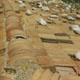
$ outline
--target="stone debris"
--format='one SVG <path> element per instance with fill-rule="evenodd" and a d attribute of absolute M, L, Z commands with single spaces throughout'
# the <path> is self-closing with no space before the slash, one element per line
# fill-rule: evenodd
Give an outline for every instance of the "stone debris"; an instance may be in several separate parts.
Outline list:
<path fill-rule="evenodd" d="M 46 21 L 42 18 L 41 17 L 39 23 L 42 25 L 47 25 Z"/>
<path fill-rule="evenodd" d="M 38 2 L 40 3 L 37 3 L 38 7 L 41 8 L 43 6 L 42 3 Z"/>
<path fill-rule="evenodd" d="M 50 8 L 46 6 L 42 6 L 42 10 L 47 11 L 51 10 L 50 9 Z"/>
<path fill-rule="evenodd" d="M 79 34 L 80 34 L 80 26 L 78 25 L 71 25 L 70 28 L 72 30 Z"/>
<path fill-rule="evenodd" d="M 53 10 L 53 14 L 56 15 L 61 12 L 60 11 L 60 10 L 55 9 L 51 9 Z"/>
<path fill-rule="evenodd" d="M 26 12 L 27 15 L 31 15 L 32 14 L 31 10 L 27 9 Z"/>
<path fill-rule="evenodd" d="M 34 7 L 32 7 L 32 10 L 36 10 L 36 8 Z"/>
<path fill-rule="evenodd" d="M 80 15 L 76 15 L 76 18 L 79 19 L 80 19 Z"/>
<path fill-rule="evenodd" d="M 71 6 L 69 4 L 66 8 L 66 10 L 70 10 L 71 8 Z"/>
<path fill-rule="evenodd" d="M 22 0 L 18 0 L 19 6 L 21 8 L 25 8 L 26 6 L 26 5 Z"/>
<path fill-rule="evenodd" d="M 23 1 L 22 0 L 18 0 L 18 3 L 23 4 Z"/>
<path fill-rule="evenodd" d="M 53 21 L 55 19 L 53 18 L 48 17 L 48 20 Z"/>
<path fill-rule="evenodd" d="M 80 59 L 80 52 L 77 52 L 75 55 L 75 56 L 79 61 Z"/>
<path fill-rule="evenodd" d="M 19 5 L 19 7 L 24 8 L 26 7 L 26 4 L 23 3 Z"/>
<path fill-rule="evenodd" d="M 58 7 L 57 3 L 55 6 L 56 7 Z"/>
<path fill-rule="evenodd" d="M 67 19 L 71 21 L 75 21 L 75 18 L 71 16 L 68 16 Z"/>
<path fill-rule="evenodd" d="M 64 13 L 62 15 L 63 18 L 67 18 L 68 14 Z"/>
<path fill-rule="evenodd" d="M 53 1 L 51 0 L 46 3 L 50 4 L 54 2 Z"/>
<path fill-rule="evenodd" d="M 25 13 L 27 15 L 25 15 L 24 14 L 24 13 L 20 11 L 21 14 L 19 14 L 20 18 L 20 21 L 23 20 L 22 24 L 24 24 L 26 31 L 27 29 L 29 30 L 32 32 L 35 30 L 32 29 L 34 28 L 33 25 L 34 23 L 35 25 L 36 23 L 35 28 L 37 24 L 37 27 L 36 29 L 38 33 L 39 31 L 41 34 L 41 30 L 43 34 L 44 31 L 44 34 L 52 34 L 56 35 L 58 31 L 61 35 L 65 33 L 62 33 L 63 31 L 63 27 L 64 29 L 66 34 L 68 32 L 69 28 L 73 31 L 71 34 L 70 32 L 69 35 L 70 36 L 72 35 L 73 36 L 77 34 L 73 34 L 74 31 L 76 33 L 77 33 L 79 37 L 80 33 L 80 26 L 79 22 L 80 18 L 80 15 L 78 10 L 74 8 L 72 8 L 72 4 L 67 4 L 63 2 L 60 0 L 43 0 L 31 3 L 30 2 L 28 6 L 25 2 L 24 4 L 24 0 L 17 0 L 17 1 L 19 5 L 18 7 L 21 8 L 25 8 Z M 16 74 L 15 80 L 31 80 L 31 78 L 33 74 L 37 69 L 37 68 L 41 67 L 36 63 L 32 62 L 31 59 L 22 59 L 24 60 L 20 60 L 13 63 L 11 63 L 8 65 L 10 68 L 14 68 L 16 71 L 17 72 L 13 74 Z M 33 34 L 28 31 L 28 36 L 32 35 L 31 36 L 30 39 L 30 42 L 34 43 L 38 40 L 37 39 L 31 38 L 31 37 L 35 37 L 36 35 Z M 80 59 L 80 52 L 77 52 L 75 55 L 75 56 L 79 61 Z M 19 37 L 19 36 L 11 40 L 13 41 L 19 38 L 26 39 L 26 37 L 25 36 L 21 37 L 22 36 Z M 32 49 L 39 50 L 37 49 L 36 49 L 36 45 L 34 44 L 33 43 Z M 26 25 L 30 25 L 31 27 L 26 29 Z M 10 14 L 7 16 L 14 16 L 14 14 Z M 57 39 L 57 36 L 51 36 L 54 37 Z M 68 50 L 70 49 L 65 49 L 66 53 L 67 51 Z M 16 23 L 15 20 L 12 20 L 12 21 Z M 70 24 L 74 24 L 73 25 L 69 26 Z M 46 41 L 48 40 L 49 42 L 49 39 L 46 39 Z M 55 39 L 52 39 L 52 41 L 54 40 L 55 42 Z M 61 47 L 64 47 L 62 44 Z M 30 23 L 26 23 L 26 21 L 28 22 Z M 44 53 L 44 49 L 42 52 Z M 26 19 L 25 20 L 25 16 L 26 16 Z M 7 71 L 11 72 L 10 70 Z M 46 25 L 47 27 L 47 28 L 45 27 Z M 9 10 L 6 12 L 7 13 Z M 32 18 L 31 20 L 29 19 Z M 9 23 L 8 20 L 7 22 Z M 38 25 L 37 23 L 38 20 Z M 27 50 L 23 51 L 24 52 Z M 34 52 L 36 53 L 35 50 Z M 52 57 L 51 54 L 50 56 Z M 40 32 L 39 30 L 40 28 Z M 67 28 L 67 32 L 66 30 Z M 33 30 L 33 31 L 31 31 L 31 30 Z M 64 40 L 63 42 L 65 42 Z M 49 32 L 50 31 L 52 32 Z M 31 40 L 32 39 L 34 40 Z M 57 44 L 57 41 L 56 42 Z M 20 48 L 21 50 L 21 47 Z M 74 50 L 74 47 L 73 48 Z M 71 50 L 72 52 L 72 49 Z"/>
<path fill-rule="evenodd" d="M 52 15 L 49 17 L 54 18 L 58 18 L 60 16 L 56 15 Z"/>
<path fill-rule="evenodd" d="M 47 1 L 43 0 L 43 4 L 47 5 L 48 4 Z"/>

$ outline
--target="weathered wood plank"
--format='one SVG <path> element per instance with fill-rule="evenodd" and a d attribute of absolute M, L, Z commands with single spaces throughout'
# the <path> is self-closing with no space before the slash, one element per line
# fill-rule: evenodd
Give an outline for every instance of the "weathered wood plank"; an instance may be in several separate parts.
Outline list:
<path fill-rule="evenodd" d="M 80 80 L 80 77 L 78 76 L 63 76 L 65 77 L 61 77 L 60 80 Z"/>
<path fill-rule="evenodd" d="M 39 80 L 50 80 L 52 76 L 52 73 L 48 68 L 44 73 Z"/>
<path fill-rule="evenodd" d="M 44 73 L 44 69 L 40 68 L 38 68 L 34 74 L 33 73 L 32 80 L 39 80 L 43 74 Z"/>
<path fill-rule="evenodd" d="M 60 76 L 60 74 L 56 72 L 57 73 L 53 73 L 52 78 L 49 80 L 59 80 Z"/>

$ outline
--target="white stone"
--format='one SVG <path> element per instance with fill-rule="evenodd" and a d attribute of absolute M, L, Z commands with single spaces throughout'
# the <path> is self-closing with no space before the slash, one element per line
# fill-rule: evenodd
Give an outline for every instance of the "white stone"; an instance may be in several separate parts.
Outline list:
<path fill-rule="evenodd" d="M 58 18 L 58 15 L 51 15 L 50 17 L 54 18 Z"/>
<path fill-rule="evenodd" d="M 31 15 L 32 14 L 31 10 L 27 9 L 29 10 L 26 10 L 26 14 Z"/>
<path fill-rule="evenodd" d="M 72 25 L 70 26 L 72 30 L 80 30 L 80 29 L 79 25 Z"/>
<path fill-rule="evenodd" d="M 61 15 L 63 16 L 67 16 L 69 15 L 65 13 L 63 14 Z"/>
<path fill-rule="evenodd" d="M 36 10 L 36 8 L 34 7 L 32 7 L 32 10 Z"/>
<path fill-rule="evenodd" d="M 55 19 L 53 18 L 48 17 L 48 20 L 53 21 Z"/>
<path fill-rule="evenodd" d="M 24 1 L 18 0 L 18 3 L 22 4 L 23 2 Z"/>
<path fill-rule="evenodd" d="M 77 33 L 80 34 L 80 26 L 78 25 L 71 25 L 70 28 Z"/>
<path fill-rule="evenodd" d="M 58 7 L 57 3 L 55 6 Z"/>
<path fill-rule="evenodd" d="M 47 1 L 43 1 L 43 3 L 47 5 L 48 4 Z"/>
<path fill-rule="evenodd" d="M 76 15 L 76 18 L 80 19 L 80 15 Z"/>
<path fill-rule="evenodd" d="M 42 10 L 47 11 L 51 10 L 50 9 L 50 8 L 46 6 L 42 6 Z"/>
<path fill-rule="evenodd" d="M 70 8 L 68 7 L 66 7 L 66 10 L 70 10 Z"/>
<path fill-rule="evenodd" d="M 43 6 L 42 3 L 39 2 L 38 5 L 39 9 L 40 8 Z"/>
<path fill-rule="evenodd" d="M 26 7 L 26 4 L 23 3 L 19 5 L 21 8 Z"/>
<path fill-rule="evenodd" d="M 39 23 L 42 25 L 47 25 L 46 21 L 42 18 L 41 17 Z"/>
<path fill-rule="evenodd" d="M 79 61 L 80 59 L 80 52 L 77 52 L 75 55 L 75 56 Z"/>
<path fill-rule="evenodd" d="M 75 20 L 75 18 L 71 16 L 68 16 L 67 19 L 73 21 Z"/>
<path fill-rule="evenodd" d="M 70 10 L 71 8 L 71 4 L 69 4 L 66 8 L 66 10 Z"/>
<path fill-rule="evenodd" d="M 48 1 L 48 4 L 51 4 L 52 2 L 53 1 Z"/>
<path fill-rule="evenodd" d="M 62 15 L 63 18 L 67 18 L 68 14 L 65 13 L 63 14 Z"/>

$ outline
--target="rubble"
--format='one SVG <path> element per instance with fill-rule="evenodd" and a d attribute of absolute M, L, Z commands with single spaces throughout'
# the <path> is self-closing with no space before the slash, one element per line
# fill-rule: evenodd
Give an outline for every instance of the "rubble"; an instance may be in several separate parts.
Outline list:
<path fill-rule="evenodd" d="M 62 15 L 63 18 L 67 18 L 68 14 L 64 13 Z"/>
<path fill-rule="evenodd" d="M 31 10 L 27 9 L 26 12 L 27 15 L 31 15 L 32 14 Z"/>
<path fill-rule="evenodd" d="M 43 0 L 43 3 L 47 5 L 48 4 L 46 0 Z"/>
<path fill-rule="evenodd" d="M 53 18 L 48 17 L 48 20 L 53 21 L 55 19 Z"/>
<path fill-rule="evenodd" d="M 71 9 L 71 5 L 68 5 L 66 8 L 66 10 L 70 10 Z"/>
<path fill-rule="evenodd" d="M 41 17 L 39 23 L 42 25 L 47 25 L 46 21 L 42 18 Z"/>
<path fill-rule="evenodd" d="M 42 3 L 38 2 L 40 3 L 37 3 L 38 7 L 41 8 L 43 6 Z"/>
<path fill-rule="evenodd" d="M 67 19 L 71 21 L 75 21 L 75 18 L 71 16 L 68 16 Z"/>
<path fill-rule="evenodd" d="M 47 11 L 51 10 L 50 9 L 50 8 L 46 6 L 42 6 L 42 10 Z"/>
<path fill-rule="evenodd" d="M 32 7 L 32 10 L 36 10 L 36 8 L 34 7 Z"/>
<path fill-rule="evenodd" d="M 79 19 L 80 19 L 80 15 L 76 15 L 76 18 Z"/>
<path fill-rule="evenodd" d="M 51 0 L 46 3 L 50 4 L 54 2 L 53 1 Z"/>
<path fill-rule="evenodd" d="M 60 16 L 56 15 L 52 15 L 49 17 L 54 18 L 58 18 Z"/>
<path fill-rule="evenodd" d="M 78 25 L 71 25 L 70 28 L 71 29 L 77 33 L 80 34 L 80 26 Z"/>
<path fill-rule="evenodd" d="M 24 8 L 26 7 L 26 4 L 23 3 L 19 5 L 19 7 Z"/>
<path fill-rule="evenodd" d="M 80 52 L 77 52 L 75 55 L 75 56 L 79 61 L 80 59 Z"/>
<path fill-rule="evenodd" d="M 23 4 L 23 1 L 22 0 L 18 0 L 18 3 Z"/>

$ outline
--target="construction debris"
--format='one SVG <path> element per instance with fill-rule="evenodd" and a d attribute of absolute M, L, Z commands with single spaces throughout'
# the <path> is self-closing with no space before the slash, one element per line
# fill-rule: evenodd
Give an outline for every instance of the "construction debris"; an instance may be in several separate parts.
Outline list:
<path fill-rule="evenodd" d="M 43 6 L 42 3 L 38 2 L 40 3 L 37 3 L 38 7 L 41 8 Z"/>
<path fill-rule="evenodd" d="M 80 19 L 80 15 L 76 15 L 76 18 L 79 19 Z"/>
<path fill-rule="evenodd" d="M 71 21 L 75 21 L 75 18 L 71 16 L 68 16 L 67 19 Z"/>
<path fill-rule="evenodd" d="M 46 6 L 42 6 L 42 10 L 47 11 L 51 10 Z"/>
<path fill-rule="evenodd" d="M 26 12 L 27 15 L 31 15 L 32 14 L 31 10 L 27 9 Z"/>
<path fill-rule="evenodd" d="M 41 17 L 39 23 L 42 25 L 47 25 L 46 21 L 42 18 Z"/>
<path fill-rule="evenodd" d="M 27 5 L 23 3 L 19 5 L 21 8 L 25 8 L 26 6 Z"/>
<path fill-rule="evenodd" d="M 67 18 L 68 14 L 64 13 L 62 15 L 63 18 Z"/>
<path fill-rule="evenodd" d="M 76 59 L 80 60 L 80 52 L 77 52 L 75 55 Z"/>
<path fill-rule="evenodd" d="M 48 20 L 53 21 L 55 19 L 53 18 L 48 17 Z"/>
<path fill-rule="evenodd" d="M 58 15 L 52 15 L 49 17 L 54 18 L 58 18 Z"/>
<path fill-rule="evenodd" d="M 70 28 L 71 29 L 77 33 L 80 34 L 80 26 L 78 25 L 71 25 Z"/>
<path fill-rule="evenodd" d="M 36 8 L 34 7 L 32 7 L 32 10 L 36 10 Z"/>
<path fill-rule="evenodd" d="M 22 0 L 18 0 L 19 3 L 22 4 L 23 4 L 23 1 Z"/>

